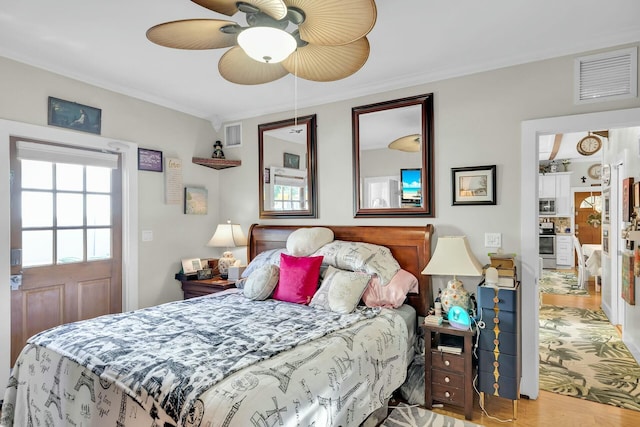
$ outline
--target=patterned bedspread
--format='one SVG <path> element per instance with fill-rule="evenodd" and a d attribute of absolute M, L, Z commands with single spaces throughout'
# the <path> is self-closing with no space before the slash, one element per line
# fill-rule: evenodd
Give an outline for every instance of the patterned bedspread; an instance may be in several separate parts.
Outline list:
<path fill-rule="evenodd" d="M 267 426 L 287 420 L 283 425 L 333 425 L 338 418 L 343 425 L 357 425 L 403 382 L 406 371 L 406 325 L 388 309 L 374 317 L 370 311 L 344 315 L 272 300 L 257 302 L 247 300 L 240 293 L 221 296 L 203 297 L 63 326 L 35 336 L 16 364 L 3 406 L 3 425 L 23 425 L 22 420 L 37 419 L 35 424 L 96 426 L 101 425 Z"/>

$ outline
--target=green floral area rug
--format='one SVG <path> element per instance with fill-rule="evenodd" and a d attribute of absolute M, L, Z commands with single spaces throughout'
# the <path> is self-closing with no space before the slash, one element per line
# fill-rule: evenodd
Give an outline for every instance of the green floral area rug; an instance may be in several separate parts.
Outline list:
<path fill-rule="evenodd" d="M 552 294 L 560 294 L 578 296 L 588 296 L 590 295 L 588 291 L 579 287 L 576 273 L 544 269 L 543 272 L 542 277 L 539 282 L 539 288 L 541 293 Z"/>
<path fill-rule="evenodd" d="M 552 392 L 633 410 L 640 411 L 640 367 L 620 338 L 618 332 L 611 324 L 602 310 L 591 310 L 578 308 L 543 305 L 540 309 L 540 355 L 540 389 Z"/>
<path fill-rule="evenodd" d="M 379 427 L 483 427 L 483 426 L 464 420 L 459 419 L 436 413 L 426 409 L 400 403 L 389 415 Z"/>

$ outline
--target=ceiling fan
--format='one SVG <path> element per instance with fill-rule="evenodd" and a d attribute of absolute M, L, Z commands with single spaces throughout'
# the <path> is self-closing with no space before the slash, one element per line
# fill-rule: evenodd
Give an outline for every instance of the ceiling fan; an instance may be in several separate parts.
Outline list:
<path fill-rule="evenodd" d="M 421 147 L 421 134 L 411 134 L 399 138 L 395 140 L 388 145 L 388 148 L 408 152 L 416 152 L 420 151 Z"/>
<path fill-rule="evenodd" d="M 243 1 L 227 0 L 191 0 L 196 4 L 229 17 L 241 12 L 246 16 L 246 27 L 234 21 L 215 19 L 191 19 L 168 22 L 152 26 L 145 34 L 150 41 L 165 47 L 196 50 L 205 49 L 230 48 L 222 56 L 218 65 L 219 73 L 228 81 L 239 84 L 251 85 L 271 82 L 291 73 L 300 78 L 315 81 L 334 81 L 350 76 L 361 68 L 368 59 L 370 47 L 366 36 L 375 24 L 377 12 L 374 0 L 247 0 Z M 284 47 L 288 48 L 281 54 L 278 50 Z"/>

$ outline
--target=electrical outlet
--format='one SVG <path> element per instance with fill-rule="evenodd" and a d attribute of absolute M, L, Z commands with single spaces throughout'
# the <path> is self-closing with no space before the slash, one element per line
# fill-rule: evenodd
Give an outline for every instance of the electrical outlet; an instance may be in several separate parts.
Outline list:
<path fill-rule="evenodd" d="M 501 243 L 501 233 L 485 233 L 485 247 L 494 248 L 499 248 L 502 246 Z"/>

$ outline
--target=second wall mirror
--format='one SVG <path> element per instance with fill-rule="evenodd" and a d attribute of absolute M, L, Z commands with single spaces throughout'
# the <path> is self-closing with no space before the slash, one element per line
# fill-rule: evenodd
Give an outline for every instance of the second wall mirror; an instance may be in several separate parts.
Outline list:
<path fill-rule="evenodd" d="M 259 205 L 260 218 L 317 218 L 317 202 L 316 141 L 316 114 L 303 117 L 262 124 L 258 125 L 259 137 Z"/>
<path fill-rule="evenodd" d="M 353 144 L 353 155 L 354 217 L 389 217 L 410 216 L 435 217 L 433 155 L 433 94 L 427 94 L 352 108 Z"/>

